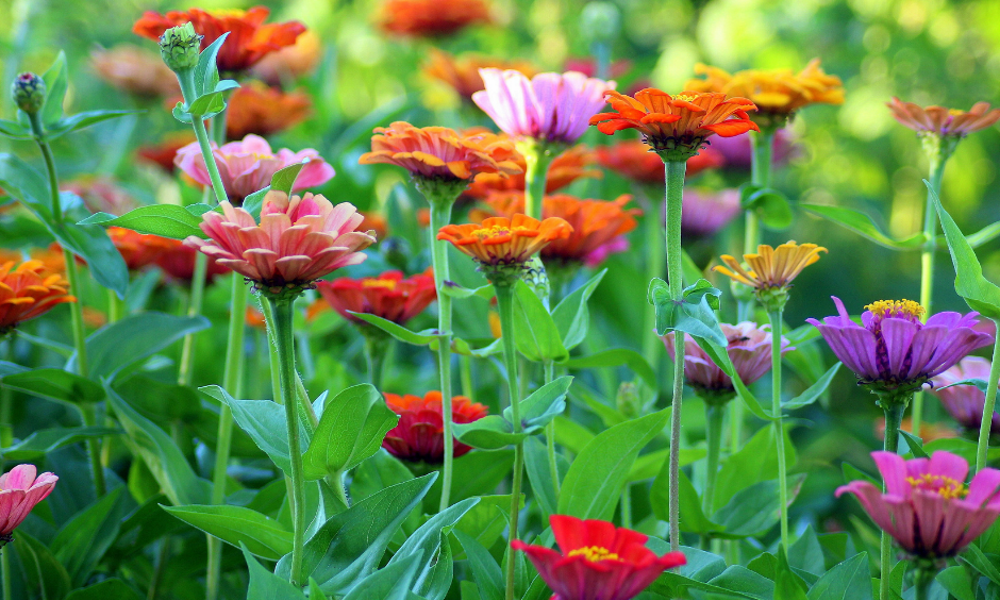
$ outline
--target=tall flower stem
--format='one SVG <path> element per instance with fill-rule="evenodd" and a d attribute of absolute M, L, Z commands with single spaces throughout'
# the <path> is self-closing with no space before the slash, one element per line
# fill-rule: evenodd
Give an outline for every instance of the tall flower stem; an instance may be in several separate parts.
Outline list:
<path fill-rule="evenodd" d="M 546 437 L 548 459 L 550 474 L 557 499 L 561 489 L 561 484 L 558 469 L 557 458 L 555 446 L 555 421 L 553 420 L 546 425 Z M 553 381 L 555 377 L 555 367 L 553 361 L 547 359 L 544 363 L 544 383 L 547 384 Z"/>
<path fill-rule="evenodd" d="M 207 271 L 207 255 L 197 251 L 195 258 L 195 263 L 186 315 L 190 317 L 195 317 L 201 314 Z M 192 376 L 195 346 L 194 345 L 195 337 L 193 333 L 189 333 L 183 338 L 181 356 L 179 366 L 178 385 L 190 385 L 192 381 Z"/>
<path fill-rule="evenodd" d="M 2 600 L 13 600 L 10 562 L 9 553 L 6 545 L 0 549 L 0 577 L 2 577 Z"/>
<path fill-rule="evenodd" d="M 993 351 L 991 366 L 986 390 L 985 401 L 978 439 L 976 466 L 977 473 L 986 466 L 989 446 L 989 437 L 991 432 L 992 418 L 995 410 L 998 385 L 1000 381 L 1000 341 L 995 341 Z M 997 331 L 1000 332 L 1000 320 L 994 320 L 994 324 L 998 327 Z"/>
<path fill-rule="evenodd" d="M 665 161 L 666 203 L 666 233 L 665 240 L 668 276 L 668 285 L 671 301 L 682 302 L 684 287 L 682 261 L 681 233 L 682 200 L 686 166 L 686 161 Z M 680 510 L 680 489 L 679 485 L 681 418 L 682 401 L 684 386 L 684 378 L 685 334 L 675 335 L 674 365 L 671 407 L 672 405 L 669 458 L 669 526 L 671 550 L 678 551 L 680 546 L 679 514 Z"/>
<path fill-rule="evenodd" d="M 211 141 L 203 119 L 196 117 L 192 117 L 192 125 L 212 183 L 212 188 L 218 203 L 226 201 L 227 197 L 211 147 Z M 178 72 L 177 76 L 185 103 L 190 104 L 196 99 L 195 90 L 194 69 L 188 69 L 182 72 Z M 219 127 L 216 131 L 220 137 L 224 136 L 226 116 L 225 111 L 218 115 L 215 122 Z"/>
<path fill-rule="evenodd" d="M 388 350 L 390 342 L 380 330 L 376 330 L 372 331 L 372 327 L 364 326 L 363 335 L 365 340 L 364 349 L 369 378 L 369 383 L 378 390 L 382 390 L 382 379 L 386 354 Z"/>
<path fill-rule="evenodd" d="M 938 571 L 933 569 L 921 566 L 918 566 L 914 578 L 914 600 L 929 600 L 929 591 Z"/>
<path fill-rule="evenodd" d="M 706 473 L 706 482 L 703 499 L 703 512 L 707 515 L 712 514 L 714 506 L 714 497 L 716 481 L 722 442 L 725 406 L 709 402 L 706 406 L 706 442 L 707 446 Z"/>
<path fill-rule="evenodd" d="M 530 138 L 517 143 L 517 149 L 524 156 L 526 164 L 525 175 L 525 214 L 533 218 L 541 220 L 542 216 L 542 205 L 546 187 L 547 173 L 555 154 L 545 142 Z"/>
<path fill-rule="evenodd" d="M 649 194 L 649 206 L 644 217 L 644 244 L 647 244 L 645 253 L 646 261 L 647 281 L 664 276 L 665 264 L 665 255 L 663 223 L 664 223 L 663 204 L 658 199 L 658 194 Z M 652 334 L 655 324 L 655 307 L 651 305 L 646 308 L 644 325 L 641 333 L 643 342 L 643 355 L 651 366 L 655 369 L 659 363 L 663 345 L 659 337 Z"/>
<path fill-rule="evenodd" d="M 289 447 L 292 497 L 293 544 L 290 571 L 290 580 L 293 585 L 299 585 L 302 580 L 302 566 L 306 519 L 305 510 L 305 492 L 302 459 L 301 441 L 299 437 L 298 406 L 295 387 L 295 369 L 293 323 L 293 306 L 294 298 L 269 298 L 273 316 L 273 321 L 267 325 L 274 328 L 274 338 L 277 348 L 282 399 L 285 410 L 286 429 Z"/>
<path fill-rule="evenodd" d="M 884 411 L 885 419 L 884 451 L 898 453 L 899 433 L 907 402 L 885 398 L 879 401 Z M 889 598 L 890 575 L 892 568 L 892 539 L 884 530 L 881 535 L 880 548 L 880 565 L 881 569 L 880 580 L 880 598 Z"/>
<path fill-rule="evenodd" d="M 507 373 L 507 384 L 512 416 L 513 434 L 521 433 L 520 405 L 520 394 L 518 386 L 518 370 L 515 341 L 514 322 L 513 288 L 506 284 L 498 285 L 494 282 L 501 325 L 504 362 Z M 510 531 L 508 543 L 517 538 L 524 455 L 523 442 L 515 446 L 514 470 L 512 476 L 512 501 L 510 513 Z M 505 600 L 513 600 L 515 589 L 515 575 L 517 561 L 511 556 L 507 563 Z"/>
<path fill-rule="evenodd" d="M 117 294 L 111 290 L 107 290 L 108 304 L 108 323 L 114 323 L 120 320 L 127 314 L 127 309 L 124 300 L 118 298 Z"/>
<path fill-rule="evenodd" d="M 787 469 L 785 450 L 785 438 L 781 405 L 782 374 L 781 369 L 782 310 L 768 311 L 772 340 L 771 356 L 772 364 L 772 412 L 775 418 L 773 422 L 776 446 L 778 467 L 778 473 L 781 543 L 787 553 L 789 546 L 788 500 Z"/>
<path fill-rule="evenodd" d="M 751 184 L 761 188 L 767 188 L 771 186 L 772 176 L 772 160 L 775 130 L 771 128 L 765 128 L 760 132 L 750 132 L 750 137 L 752 148 Z M 756 210 L 750 209 L 745 212 L 744 254 L 754 253 L 761 242 L 762 227 Z M 738 317 L 740 321 L 753 319 L 754 300 L 752 296 L 738 300 Z M 737 406 L 739 402 L 732 405 Z"/>

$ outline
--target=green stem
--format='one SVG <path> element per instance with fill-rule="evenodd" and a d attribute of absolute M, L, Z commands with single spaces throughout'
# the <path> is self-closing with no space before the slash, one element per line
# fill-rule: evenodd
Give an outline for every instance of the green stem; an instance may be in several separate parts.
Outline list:
<path fill-rule="evenodd" d="M 775 129 L 766 128 L 761 132 L 751 132 L 750 136 L 752 147 L 752 159 L 751 184 L 764 188 L 770 187 L 772 178 L 772 154 L 774 142 Z M 745 217 L 744 254 L 755 253 L 761 241 L 761 225 L 758 213 L 754 210 L 746 210 Z M 739 320 L 750 320 L 753 313 L 754 300 L 750 298 L 738 302 L 738 310 Z"/>
<path fill-rule="evenodd" d="M 918 567 L 915 574 L 914 581 L 914 600 L 929 600 L 929 590 L 937 574 L 936 570 L 922 567 Z"/>
<path fill-rule="evenodd" d="M 290 570 L 290 582 L 294 585 L 300 585 L 302 581 L 302 562 L 306 521 L 305 508 L 305 493 L 301 444 L 297 411 L 298 407 L 294 378 L 295 366 L 293 324 L 293 299 L 288 298 L 279 300 L 270 298 L 273 322 L 267 325 L 274 327 L 274 337 L 278 351 L 281 394 L 285 410 L 285 423 L 289 447 L 292 496 L 293 543 Z"/>
<path fill-rule="evenodd" d="M 160 540 L 159 547 L 155 561 L 153 573 L 150 580 L 150 584 L 147 593 L 147 600 L 156 600 L 159 594 L 159 587 L 162 581 L 170 555 L 170 546 L 171 538 L 167 536 Z"/>
<path fill-rule="evenodd" d="M 126 315 L 126 306 L 124 300 L 118 298 L 117 294 L 111 290 L 107 290 L 108 300 L 108 322 L 109 324 L 117 322 Z"/>
<path fill-rule="evenodd" d="M 513 433 L 521 433 L 520 405 L 520 397 L 518 385 L 518 367 L 515 343 L 513 293 L 512 286 L 494 284 L 501 323 L 503 354 L 505 367 L 507 372 L 507 386 L 511 409 Z M 518 443 L 515 447 L 515 457 L 512 488 L 512 500 L 510 514 L 510 529 L 509 542 L 517 539 L 523 464 L 523 443 Z M 505 600 L 513 600 L 515 590 L 516 560 L 511 556 L 507 563 Z"/>
<path fill-rule="evenodd" d="M 632 520 L 632 506 L 631 483 L 627 481 L 623 489 L 621 499 L 621 517 L 622 527 L 630 529 L 633 527 Z"/>
<path fill-rule="evenodd" d="M 884 451 L 896 453 L 898 450 L 899 432 L 906 406 L 906 402 L 881 402 L 885 416 Z M 881 535 L 880 548 L 880 565 L 881 569 L 880 580 L 880 598 L 889 598 L 889 592 L 890 576 L 892 568 L 892 557 L 891 538 L 884 530 Z"/>
<path fill-rule="evenodd" d="M 99 438 L 90 438 L 87 443 L 88 452 L 95 489 L 96 494 L 99 499 L 106 494 L 106 484 L 101 456 L 101 446 Z M 81 415 L 82 422 L 85 427 L 94 427 L 97 423 L 95 406 L 90 403 L 82 403 L 79 408 Z"/>
<path fill-rule="evenodd" d="M 549 467 L 551 477 L 557 499 L 561 489 L 561 483 L 559 474 L 555 444 L 555 421 L 551 420 L 546 426 L 545 434 L 546 438 Z M 552 360 L 548 360 L 544 362 L 544 383 L 547 384 L 553 381 L 555 377 L 555 366 Z"/>
<path fill-rule="evenodd" d="M 383 336 L 381 331 L 373 332 L 368 331 L 369 327 L 364 327 L 363 332 L 365 341 L 364 346 L 365 357 L 368 370 L 369 379 L 369 383 L 378 390 L 382 390 L 382 381 L 385 359 L 388 348 L 390 342 Z"/>
<path fill-rule="evenodd" d="M 472 364 L 471 357 L 464 355 L 460 355 L 459 359 L 460 369 L 460 378 L 462 394 L 471 400 L 475 400 L 474 395 L 475 395 L 473 383 L 472 370 Z"/>
<path fill-rule="evenodd" d="M 7 544 L 0 548 L 0 577 L 2 577 L 3 600 L 13 600 L 10 562 L 9 553 L 7 549 Z"/>
<path fill-rule="evenodd" d="M 989 438 L 991 431 L 993 414 L 995 410 L 998 386 L 1000 382 L 1000 339 L 994 345 L 991 366 L 987 385 L 983 416 L 981 422 L 977 448 L 976 472 L 980 472 L 987 465 L 987 455 L 989 447 Z M 998 328 L 1000 332 L 1000 320 L 993 319 L 994 323 Z"/>
<path fill-rule="evenodd" d="M 706 404 L 706 442 L 707 446 L 706 475 L 706 482 L 703 500 L 703 513 L 710 516 L 714 509 L 714 497 L 723 433 L 724 418 L 726 410 L 726 405 Z"/>
<path fill-rule="evenodd" d="M 665 249 L 664 245 L 665 234 L 663 228 L 664 219 L 663 210 L 663 203 L 659 201 L 657 195 L 650 195 L 648 208 L 644 218 L 644 244 L 648 244 L 645 252 L 646 260 L 646 281 L 651 281 L 655 278 L 663 278 L 665 274 Z M 643 328 L 641 335 L 643 342 L 643 354 L 647 361 L 654 369 L 659 365 L 663 344 L 660 338 L 652 333 L 655 327 L 655 306 L 647 303 Z"/>
<path fill-rule="evenodd" d="M 785 438 L 781 405 L 782 374 L 781 369 L 782 309 L 768 312 L 772 338 L 771 358 L 772 364 L 772 412 L 775 417 L 773 422 L 776 445 L 778 468 L 779 499 L 781 543 L 787 553 L 789 546 L 788 500 L 787 469 L 785 450 Z"/>
<path fill-rule="evenodd" d="M 192 117 L 192 125 L 212 183 L 212 188 L 218 203 L 226 201 L 227 197 L 211 147 L 211 141 L 203 119 L 196 117 Z M 185 103 L 189 106 L 195 99 L 195 92 L 194 69 L 189 69 L 183 72 L 178 72 L 177 76 Z M 221 113 L 213 124 L 220 127 L 215 131 L 224 137 L 226 117 L 225 113 Z"/>
<path fill-rule="evenodd" d="M 742 437 L 744 426 L 744 407 L 742 402 L 729 402 L 730 422 L 730 429 L 729 452 L 732 453 L 738 452 L 742 445 Z"/>
<path fill-rule="evenodd" d="M 2 431 L 0 431 L 0 448 L 9 448 L 13 443 L 13 405 L 12 390 L 7 386 L 0 386 L 0 424 L 2 424 Z M 10 362 L 14 362 L 14 336 L 10 334 L 4 347 L 4 359 Z"/>
<path fill-rule="evenodd" d="M 543 200 L 546 188 L 547 173 L 555 154 L 549 150 L 544 142 L 531 139 L 519 143 L 518 147 L 525 159 L 526 164 L 525 175 L 525 214 L 536 219 L 542 219 Z"/>
<path fill-rule="evenodd" d="M 189 303 L 186 313 L 188 317 L 195 317 L 201 315 L 207 271 L 207 255 L 197 251 L 195 258 L 195 265 L 192 278 Z M 192 332 L 183 338 L 178 378 L 178 385 L 190 385 L 192 381 L 193 367 L 195 352 L 195 336 Z"/>
<path fill-rule="evenodd" d="M 682 200 L 686 165 L 686 161 L 665 161 L 666 205 L 666 233 L 665 240 L 668 275 L 668 286 L 671 299 L 675 302 L 681 302 L 683 295 L 683 278 L 681 236 Z M 680 534 L 679 523 L 680 501 L 679 475 L 680 467 L 680 441 L 682 422 L 681 416 L 684 380 L 685 334 L 675 335 L 674 366 L 671 407 L 672 405 L 669 457 L 669 526 L 671 550 L 678 551 L 680 546 Z"/>

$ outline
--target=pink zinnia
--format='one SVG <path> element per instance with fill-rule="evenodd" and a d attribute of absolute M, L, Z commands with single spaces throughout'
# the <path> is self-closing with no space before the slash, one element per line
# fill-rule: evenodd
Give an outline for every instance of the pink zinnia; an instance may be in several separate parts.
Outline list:
<path fill-rule="evenodd" d="M 725 189 L 717 192 L 693 190 L 684 190 L 682 205 L 682 232 L 698 236 L 708 236 L 714 234 L 726 226 L 742 211 L 740 201 L 740 192 L 736 189 Z"/>
<path fill-rule="evenodd" d="M 963 380 L 974 379 L 988 380 L 991 363 L 985 358 L 970 356 L 964 358 L 958 363 L 936 377 L 931 382 L 932 386 L 930 391 L 937 397 L 950 415 L 965 429 L 979 432 L 985 406 L 985 393 L 974 385 L 961 385 L 950 387 L 944 387 Z M 1000 433 L 1000 414 L 993 412 L 990 432 L 994 434 Z"/>
<path fill-rule="evenodd" d="M 869 481 L 854 481 L 837 489 L 836 496 L 853 493 L 875 523 L 895 539 L 898 545 L 913 557 L 935 559 L 952 557 L 959 553 L 972 541 L 990 527 L 1000 513 L 1000 471 L 990 468 L 982 468 L 967 487 L 965 483 L 969 468 L 965 459 L 945 451 L 935 451 L 930 459 L 919 458 L 906 461 L 895 453 L 876 451 L 872 456 L 885 481 L 886 493 Z"/>
<path fill-rule="evenodd" d="M 479 71 L 486 88 L 472 95 L 473 101 L 490 116 L 501 130 L 513 137 L 528 137 L 550 142 L 570 144 L 576 142 L 589 127 L 589 119 L 605 106 L 604 96 L 606 91 L 614 89 L 615 83 L 588 77 L 579 72 L 555 73 L 541 73 L 530 80 L 520 71 L 485 68 Z"/>
<path fill-rule="evenodd" d="M 44 472 L 36 477 L 36 467 L 30 464 L 23 464 L 15 467 L 10 471 L 0 476 L 0 548 L 12 540 L 11 534 L 23 521 L 34 507 L 48 496 L 58 481 L 58 477 L 50 472 Z"/>
<path fill-rule="evenodd" d="M 330 180 L 335 174 L 334 169 L 321 158 L 316 150 L 308 149 L 295 153 L 288 149 L 281 149 L 275 154 L 266 140 L 260 136 L 249 134 L 241 141 L 227 143 L 220 148 L 212 144 L 213 152 L 228 199 L 238 207 L 247 196 L 268 186 L 274 173 L 291 165 L 306 162 L 295 181 L 293 192 L 320 185 Z M 174 159 L 175 165 L 199 184 L 212 185 L 204 158 L 196 141 L 179 149 Z"/>
<path fill-rule="evenodd" d="M 360 252 L 375 242 L 374 232 L 355 231 L 364 219 L 352 204 L 344 202 L 335 206 L 322 195 L 288 196 L 281 192 L 271 191 L 264 197 L 261 212 L 261 224 L 257 224 L 250 213 L 227 202 L 221 203 L 223 214 L 212 211 L 205 213 L 201 227 L 210 240 L 191 236 L 184 242 L 256 283 L 276 293 L 283 287 L 306 286 L 338 268 L 363 262 L 367 256 Z"/>

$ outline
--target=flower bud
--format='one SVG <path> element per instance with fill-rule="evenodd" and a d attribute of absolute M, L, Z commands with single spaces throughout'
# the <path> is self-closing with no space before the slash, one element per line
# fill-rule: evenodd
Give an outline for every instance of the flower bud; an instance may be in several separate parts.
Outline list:
<path fill-rule="evenodd" d="M 549 307 L 549 300 L 551 293 L 551 288 L 548 276 L 544 265 L 538 255 L 534 255 L 524 264 L 524 268 L 521 275 L 522 279 L 542 302 L 547 310 Z"/>
<path fill-rule="evenodd" d="M 638 387 L 636 383 L 631 381 L 626 381 L 620 383 L 616 396 L 616 406 L 618 411 L 630 419 L 636 418 L 641 414 L 643 402 L 640 397 Z"/>
<path fill-rule="evenodd" d="M 39 76 L 30 72 L 24 72 L 17 76 L 12 86 L 12 95 L 15 103 L 18 108 L 28 114 L 35 114 L 39 112 L 44 105 L 46 98 L 46 85 L 43 79 Z"/>
<path fill-rule="evenodd" d="M 193 68 L 198 64 L 201 41 L 204 37 L 196 33 L 192 24 L 188 22 L 183 25 L 167 29 L 161 36 L 159 40 L 162 59 L 168 67 L 176 72 Z"/>
<path fill-rule="evenodd" d="M 616 5 L 610 2 L 597 1 L 588 3 L 582 10 L 580 18 L 580 28 L 582 35 L 593 43 L 603 42 L 608 43 L 613 42 L 619 35 L 621 28 L 621 20 L 620 11 Z"/>

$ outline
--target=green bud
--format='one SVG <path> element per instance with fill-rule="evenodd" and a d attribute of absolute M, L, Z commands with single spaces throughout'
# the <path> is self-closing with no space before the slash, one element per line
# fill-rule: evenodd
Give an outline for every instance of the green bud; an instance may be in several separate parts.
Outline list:
<path fill-rule="evenodd" d="M 620 383 L 616 396 L 616 404 L 618 411 L 630 419 L 633 419 L 641 415 L 643 402 L 640 397 L 638 387 L 636 383 L 631 381 L 626 381 Z"/>
<path fill-rule="evenodd" d="M 523 281 L 525 281 L 535 294 L 542 302 L 544 306 L 548 309 L 551 290 L 549 279 L 544 265 L 539 257 L 536 255 L 524 264 L 524 269 L 521 275 Z"/>
<path fill-rule="evenodd" d="M 592 42 L 613 42 L 619 35 L 621 28 L 621 18 L 620 11 L 614 3 L 598 1 L 589 3 L 582 9 L 580 20 L 580 27 L 582 35 Z"/>
<path fill-rule="evenodd" d="M 15 103 L 18 108 L 28 114 L 36 114 L 41 110 L 45 103 L 46 97 L 46 85 L 43 79 L 39 76 L 30 72 L 24 72 L 17 76 L 12 86 L 12 95 Z"/>
<path fill-rule="evenodd" d="M 190 23 L 168 29 L 161 35 L 159 41 L 162 59 L 169 68 L 176 72 L 194 68 L 198 63 L 202 36 L 195 33 L 194 26 Z"/>

